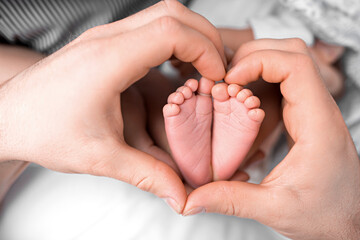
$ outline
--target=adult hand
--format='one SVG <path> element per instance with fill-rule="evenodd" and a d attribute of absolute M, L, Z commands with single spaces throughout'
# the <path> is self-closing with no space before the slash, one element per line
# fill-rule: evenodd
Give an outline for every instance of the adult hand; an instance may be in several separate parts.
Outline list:
<path fill-rule="evenodd" d="M 328 92 L 316 66 L 311 58 L 305 45 L 301 40 L 261 40 L 248 43 L 241 47 L 241 55 L 226 77 L 226 82 L 244 85 L 256 80 L 261 76 L 265 81 L 273 83 L 281 83 L 281 91 L 284 98 L 283 118 L 287 130 L 295 143 L 288 154 L 278 166 L 258 185 L 241 182 L 217 182 L 206 185 L 197 189 L 190 194 L 184 211 L 185 215 L 201 211 L 214 212 L 254 219 L 273 228 L 277 231 L 292 239 L 359 239 L 360 233 L 360 164 L 353 142 L 336 104 Z"/>
<path fill-rule="evenodd" d="M 120 99 L 120 93 L 147 73 L 149 69 L 162 63 L 173 56 L 185 62 L 192 62 L 201 74 L 210 79 L 219 80 L 225 76 L 225 60 L 221 40 L 215 28 L 204 18 L 192 12 L 176 1 L 167 0 L 161 2 L 146 10 L 121 21 L 93 28 L 83 34 L 64 48 L 14 77 L 0 87 L 0 113 L 1 145 L 0 162 L 13 159 L 33 162 L 57 171 L 76 173 L 84 173 L 112 177 L 129 183 L 166 199 L 178 213 L 183 209 L 187 195 L 181 180 L 170 167 L 149 155 L 129 147 L 124 141 Z"/>

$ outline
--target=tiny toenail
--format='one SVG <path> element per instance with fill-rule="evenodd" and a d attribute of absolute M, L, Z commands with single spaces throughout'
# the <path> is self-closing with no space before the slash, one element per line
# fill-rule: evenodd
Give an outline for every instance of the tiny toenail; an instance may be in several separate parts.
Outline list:
<path fill-rule="evenodd" d="M 182 215 L 186 216 L 197 215 L 195 214 L 205 213 L 206 211 L 204 207 L 196 207 L 192 209 L 191 209 Z"/>

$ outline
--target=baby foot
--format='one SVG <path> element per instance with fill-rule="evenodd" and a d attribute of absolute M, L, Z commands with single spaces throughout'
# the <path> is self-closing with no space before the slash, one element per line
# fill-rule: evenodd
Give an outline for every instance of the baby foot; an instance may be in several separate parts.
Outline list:
<path fill-rule="evenodd" d="M 230 178 L 238 168 L 246 156 L 258 133 L 261 124 L 265 116 L 264 110 L 259 109 L 260 104 L 260 100 L 252 94 L 251 90 L 243 89 L 238 85 L 234 84 L 229 85 L 224 83 L 221 83 L 214 86 L 212 90 L 212 95 L 214 99 L 214 112 L 213 129 L 212 152 L 212 164 L 215 180 L 226 180 Z"/>
<path fill-rule="evenodd" d="M 199 85 L 197 80 L 189 79 L 182 87 L 178 88 L 176 92 L 171 94 L 168 99 L 168 104 L 164 106 L 163 113 L 165 121 L 165 127 L 170 148 L 174 159 L 187 182 L 195 188 L 212 180 L 211 161 L 211 135 L 212 113 L 212 101 L 210 96 L 195 95 Z"/>

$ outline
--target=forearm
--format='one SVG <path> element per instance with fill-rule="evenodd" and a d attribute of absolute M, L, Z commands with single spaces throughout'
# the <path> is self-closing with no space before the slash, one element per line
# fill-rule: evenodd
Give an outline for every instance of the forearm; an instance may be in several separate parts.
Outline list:
<path fill-rule="evenodd" d="M 8 80 L 23 70 L 27 68 L 42 59 L 44 57 L 40 54 L 24 48 L 6 45 L 0 45 L 0 86 Z M 15 161 L 11 159 L 0 157 L 0 202 L 2 201 L 6 194 L 9 189 L 15 181 L 20 175 L 27 166 L 28 164 L 27 162 L 19 161 Z"/>

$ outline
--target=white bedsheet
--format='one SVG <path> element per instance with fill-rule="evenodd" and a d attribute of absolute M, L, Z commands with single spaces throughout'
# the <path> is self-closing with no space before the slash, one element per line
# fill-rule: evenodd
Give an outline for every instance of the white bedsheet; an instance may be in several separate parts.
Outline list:
<path fill-rule="evenodd" d="M 283 239 L 270 229 L 254 221 L 215 214 L 206 214 L 190 217 L 185 217 L 177 215 L 160 199 L 151 194 L 142 191 L 128 184 L 108 178 L 74 174 L 64 174 L 45 169 L 35 165 L 31 165 L 20 178 L 9 193 L 6 199 L 0 220 L 0 240 L 70 240 L 115 239 L 128 240 L 132 239 L 181 240 L 225 240 L 229 239 L 256 240 L 262 239 L 267 240 Z"/>

